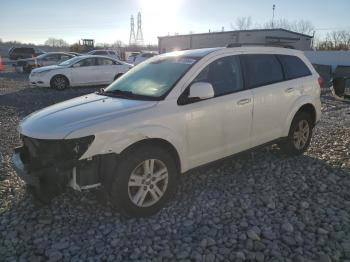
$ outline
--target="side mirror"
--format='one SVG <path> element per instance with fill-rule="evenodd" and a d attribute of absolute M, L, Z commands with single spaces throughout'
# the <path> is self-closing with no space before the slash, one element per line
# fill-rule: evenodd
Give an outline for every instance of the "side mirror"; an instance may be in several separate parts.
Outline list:
<path fill-rule="evenodd" d="M 214 90 L 211 84 L 207 82 L 196 82 L 191 85 L 189 90 L 189 94 L 188 98 L 193 99 L 206 99 L 214 97 Z"/>
<path fill-rule="evenodd" d="M 74 64 L 71 66 L 74 68 L 80 67 L 80 64 L 78 63 Z"/>

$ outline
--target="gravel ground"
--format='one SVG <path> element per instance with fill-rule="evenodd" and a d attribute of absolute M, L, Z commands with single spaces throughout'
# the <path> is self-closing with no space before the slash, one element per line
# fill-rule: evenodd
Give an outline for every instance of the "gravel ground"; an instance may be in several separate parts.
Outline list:
<path fill-rule="evenodd" d="M 316 128 L 310 148 L 306 154 L 298 157 L 288 158 L 275 146 L 244 154 L 192 172 L 182 177 L 176 197 L 158 214 L 150 218 L 140 219 L 125 219 L 111 209 L 109 205 L 101 204 L 96 194 L 90 192 L 78 193 L 71 190 L 55 199 L 49 206 L 39 207 L 35 205 L 31 196 L 25 190 L 25 186 L 16 176 L 9 163 L 12 149 L 19 143 L 16 131 L 18 121 L 30 112 L 59 101 L 94 91 L 94 88 L 81 88 L 58 92 L 46 89 L 26 88 L 26 81 L 14 81 L 1 78 L 0 83 L 0 157 L 0 238 L 0 260 L 9 261 L 101 261 L 147 260 L 152 261 L 290 261 L 294 262 L 311 261 L 350 261 L 350 104 L 337 102 L 329 98 L 323 98 L 323 116 Z"/>

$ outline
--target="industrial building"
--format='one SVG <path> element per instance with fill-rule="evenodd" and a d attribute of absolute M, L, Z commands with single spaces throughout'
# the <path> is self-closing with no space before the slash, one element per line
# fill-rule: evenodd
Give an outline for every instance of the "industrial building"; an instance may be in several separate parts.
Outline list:
<path fill-rule="evenodd" d="M 284 29 L 258 29 L 254 30 L 242 30 L 232 31 L 214 32 L 194 34 L 168 36 L 158 37 L 158 41 L 159 53 L 164 53 L 177 50 L 182 50 L 226 46 L 230 44 L 265 45 L 281 46 L 301 50 L 312 50 L 312 42 L 313 36 L 303 34 Z"/>

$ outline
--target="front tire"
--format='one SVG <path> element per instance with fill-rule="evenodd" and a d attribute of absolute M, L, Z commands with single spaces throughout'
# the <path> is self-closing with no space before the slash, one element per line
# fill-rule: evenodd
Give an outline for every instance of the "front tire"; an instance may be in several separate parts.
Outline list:
<path fill-rule="evenodd" d="M 52 88 L 56 89 L 57 90 L 63 90 L 69 87 L 69 82 L 67 78 L 65 76 L 61 75 L 57 75 L 53 77 L 50 82 Z"/>
<path fill-rule="evenodd" d="M 172 196 L 177 185 L 178 171 L 175 160 L 171 154 L 165 149 L 161 147 L 140 146 L 127 152 L 121 157 L 114 180 L 112 184 L 110 195 L 110 199 L 113 205 L 123 214 L 129 217 L 144 217 L 152 215 L 158 212 Z"/>
<path fill-rule="evenodd" d="M 306 151 L 309 146 L 311 139 L 312 135 L 313 123 L 312 119 L 310 115 L 304 112 L 299 112 L 301 113 L 297 113 L 292 122 L 291 125 L 288 136 L 280 145 L 281 149 L 287 154 L 292 156 L 299 155 Z"/>

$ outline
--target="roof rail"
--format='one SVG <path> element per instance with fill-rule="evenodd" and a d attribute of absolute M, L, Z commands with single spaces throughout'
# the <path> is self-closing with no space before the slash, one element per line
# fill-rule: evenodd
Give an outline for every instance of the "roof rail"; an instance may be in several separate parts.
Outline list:
<path fill-rule="evenodd" d="M 295 49 L 292 46 L 279 44 L 275 43 L 277 44 L 260 43 L 231 43 L 227 45 L 226 48 L 230 48 L 246 46 L 258 46 L 273 47 L 277 47 L 284 48 Z"/>

